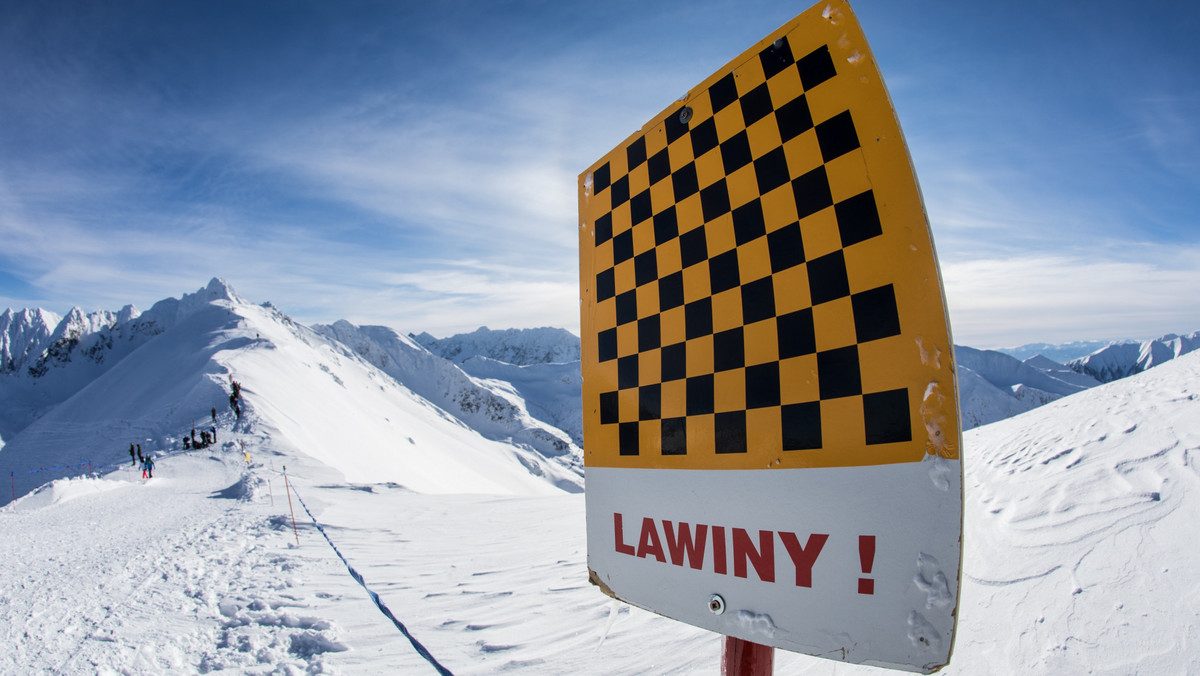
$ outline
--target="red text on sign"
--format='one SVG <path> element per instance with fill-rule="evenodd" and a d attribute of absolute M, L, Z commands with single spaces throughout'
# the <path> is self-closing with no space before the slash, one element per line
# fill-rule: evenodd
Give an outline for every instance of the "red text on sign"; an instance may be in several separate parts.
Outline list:
<path fill-rule="evenodd" d="M 641 520 L 636 547 L 625 540 L 623 514 L 614 512 L 615 552 L 641 558 L 653 558 L 660 562 L 699 570 L 703 569 L 709 541 L 712 545 L 711 565 L 714 573 L 727 575 L 731 559 L 734 577 L 749 578 L 751 568 L 759 581 L 776 582 L 775 549 L 776 535 L 783 545 L 793 565 L 795 586 L 812 588 L 812 569 L 829 536 L 817 533 L 809 534 L 803 544 L 795 532 L 760 530 L 755 534 L 743 528 L 730 528 L 731 547 L 727 548 L 725 527 L 664 520 L 657 522 L 647 516 Z"/>

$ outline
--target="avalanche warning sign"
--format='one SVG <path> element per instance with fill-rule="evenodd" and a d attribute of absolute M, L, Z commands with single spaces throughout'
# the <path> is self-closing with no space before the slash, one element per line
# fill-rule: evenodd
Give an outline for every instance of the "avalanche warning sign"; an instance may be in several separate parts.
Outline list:
<path fill-rule="evenodd" d="M 764 645 L 851 662 L 931 673 L 948 662 L 954 635 L 959 584 L 962 490 L 956 380 L 940 276 L 919 189 L 889 97 L 857 20 L 843 1 L 808 10 L 725 65 L 579 176 L 581 289 L 588 557 L 592 580 L 613 597 L 697 626 Z"/>

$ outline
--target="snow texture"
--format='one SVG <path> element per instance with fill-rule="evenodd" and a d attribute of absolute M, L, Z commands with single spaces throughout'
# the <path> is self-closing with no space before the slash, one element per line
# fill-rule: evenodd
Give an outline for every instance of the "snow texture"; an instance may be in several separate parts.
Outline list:
<path fill-rule="evenodd" d="M 148 310 L 55 318 L 47 313 L 5 312 L 6 353 L 17 367 L 0 377 L 3 429 L 0 470 L 12 473 L 17 501 L 0 508 L 5 554 L 0 560 L 0 674 L 322 674 L 435 673 L 374 605 L 293 499 L 301 495 L 338 549 L 423 644 L 455 674 L 709 674 L 718 671 L 721 637 L 613 601 L 587 583 L 583 496 L 566 491 L 580 479 L 552 457 L 489 437 L 416 390 L 442 381 L 443 368 L 428 362 L 429 382 L 403 385 L 359 349 L 298 325 L 273 306 L 248 304 L 216 279 L 207 288 Z M 958 636 L 948 674 L 1196 673 L 1200 668 L 1194 533 L 1200 506 L 1200 354 L 1182 354 L 1134 376 L 1081 390 L 964 435 L 965 533 Z M 777 651 L 776 674 L 883 674 L 880 670 Z M 952 597 L 937 561 L 921 558 L 911 581 L 933 609 Z M 217 445 L 182 452 L 179 441 L 193 427 L 217 427 Z M 155 477 L 146 480 L 128 464 L 130 441 L 157 457 Z M 917 611 L 895 624 L 914 641 L 930 640 L 926 619 Z M 468 374 L 477 382 L 528 364 L 483 364 Z M 15 474 L 90 459 L 93 472 Z M 228 405 L 230 377 L 242 383 L 243 417 L 238 421 Z M 750 610 L 742 619 L 767 633 L 787 630 Z M 993 378 L 1025 372 L 1006 363 L 994 374 L 987 355 L 977 366 Z M 47 369 L 40 377 L 28 372 L 40 360 Z M 424 359 L 411 342 L 413 369 Z M 994 390 L 1006 389 L 971 370 Z"/>

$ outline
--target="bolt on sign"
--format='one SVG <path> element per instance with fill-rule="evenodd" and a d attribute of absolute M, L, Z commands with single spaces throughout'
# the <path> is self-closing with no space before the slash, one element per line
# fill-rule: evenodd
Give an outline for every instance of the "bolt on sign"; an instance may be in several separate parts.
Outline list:
<path fill-rule="evenodd" d="M 764 645 L 849 662 L 931 673 L 949 662 L 958 605 L 963 488 L 955 370 L 940 276 L 919 189 L 890 99 L 857 20 L 845 2 L 830 2 L 804 12 L 717 71 L 582 173 L 579 180 L 584 423 L 588 557 L 591 580 L 611 596 L 689 624 Z"/>

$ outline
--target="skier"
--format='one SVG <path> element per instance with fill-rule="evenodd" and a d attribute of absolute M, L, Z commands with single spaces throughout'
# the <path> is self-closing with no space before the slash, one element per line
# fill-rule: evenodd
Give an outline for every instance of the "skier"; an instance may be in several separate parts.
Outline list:
<path fill-rule="evenodd" d="M 143 455 L 142 450 L 140 444 L 136 444 L 136 454 L 139 462 L 143 462 Z"/>
<path fill-rule="evenodd" d="M 131 465 L 136 467 L 135 454 L 135 444 L 131 442 L 129 451 L 131 458 Z"/>
<path fill-rule="evenodd" d="M 143 470 L 143 478 L 154 478 L 152 473 L 155 465 L 152 457 L 147 454 L 144 459 L 142 464 Z"/>
<path fill-rule="evenodd" d="M 212 407 L 211 411 L 211 415 L 213 423 L 217 422 L 215 421 L 217 416 L 215 407 Z"/>
<path fill-rule="evenodd" d="M 182 438 L 183 449 L 186 450 L 190 450 L 190 442 L 189 438 L 186 436 Z"/>
<path fill-rule="evenodd" d="M 216 442 L 217 437 L 216 434 L 217 431 L 215 426 L 214 426 L 212 427 L 211 428 L 211 438 L 213 442 Z"/>

